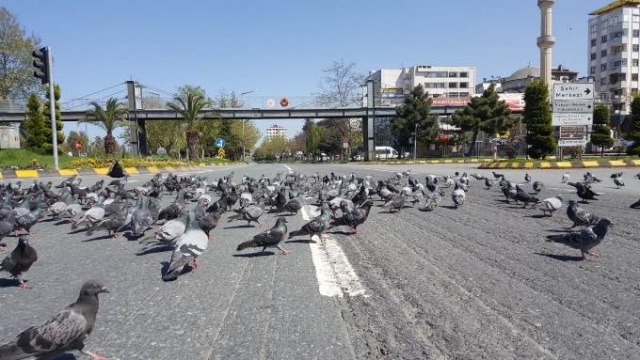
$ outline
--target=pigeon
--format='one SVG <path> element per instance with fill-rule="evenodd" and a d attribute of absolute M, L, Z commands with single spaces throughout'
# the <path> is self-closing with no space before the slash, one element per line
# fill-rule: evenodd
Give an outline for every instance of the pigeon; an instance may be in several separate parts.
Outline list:
<path fill-rule="evenodd" d="M 277 220 L 275 225 L 269 230 L 254 236 L 252 240 L 241 243 L 237 247 L 237 251 L 241 251 L 248 248 L 255 248 L 262 247 L 262 252 L 265 252 L 268 247 L 274 247 L 281 251 L 281 255 L 286 255 L 289 253 L 280 246 L 281 241 L 285 238 L 287 231 L 287 227 L 286 225 L 288 222 L 285 217 L 280 216 Z"/>
<path fill-rule="evenodd" d="M 554 213 L 556 211 L 562 207 L 562 202 L 563 200 L 561 196 L 557 196 L 549 198 L 548 198 L 541 201 L 537 203 L 545 216 L 548 211 L 551 217 Z"/>
<path fill-rule="evenodd" d="M 598 257 L 598 255 L 590 250 L 601 243 L 606 235 L 609 227 L 613 225 L 610 220 L 603 218 L 598 221 L 596 225 L 577 231 L 572 232 L 565 234 L 547 235 L 547 241 L 561 243 L 581 251 L 582 258 L 585 259 L 587 255 Z"/>
<path fill-rule="evenodd" d="M 630 209 L 631 208 L 635 209 L 640 208 L 640 200 L 637 201 L 630 205 Z"/>
<path fill-rule="evenodd" d="M 194 271 L 198 266 L 198 257 L 207 249 L 209 238 L 205 232 L 199 226 L 194 211 L 189 211 L 185 231 L 177 240 L 172 254 L 169 266 L 162 278 L 163 281 L 171 281 L 176 280 L 183 270 L 185 266 L 190 266 Z"/>
<path fill-rule="evenodd" d="M 104 218 L 105 212 L 104 206 L 100 203 L 86 211 L 82 217 L 77 221 L 73 222 L 72 226 L 72 230 L 76 230 L 82 225 L 84 225 L 86 230 L 93 228 L 98 222 Z"/>
<path fill-rule="evenodd" d="M 487 189 L 487 190 L 492 188 L 496 181 L 488 178 L 484 178 L 485 184 L 485 189 Z"/>
<path fill-rule="evenodd" d="M 26 231 L 29 236 L 35 234 L 30 231 L 32 226 L 36 224 L 43 216 L 42 212 L 42 208 L 39 207 L 34 210 L 22 216 L 14 218 L 16 225 L 14 228 L 16 237 L 19 230 L 22 229 Z"/>
<path fill-rule="evenodd" d="M 7 256 L 3 260 L 0 264 L 0 271 L 8 271 L 12 276 L 18 280 L 20 287 L 27 289 L 32 288 L 23 281 L 20 276 L 24 272 L 28 271 L 38 258 L 36 250 L 30 246 L 29 242 L 26 236 L 20 236 L 16 248 Z"/>
<path fill-rule="evenodd" d="M 456 186 L 452 193 L 452 199 L 455 207 L 457 208 L 465 203 L 466 199 L 466 194 L 464 190 L 460 187 L 458 183 L 456 183 Z"/>
<path fill-rule="evenodd" d="M 403 207 L 404 207 L 406 198 L 403 192 L 402 194 L 396 194 L 391 196 L 391 198 L 386 201 L 382 206 L 384 208 L 388 208 L 390 213 L 394 210 L 400 211 Z"/>
<path fill-rule="evenodd" d="M 52 358 L 65 352 L 76 350 L 92 357 L 93 360 L 107 360 L 107 359 L 84 349 L 84 341 L 94 328 L 99 305 L 98 293 L 108 293 L 107 289 L 98 281 L 93 280 L 85 283 L 82 287 L 77 301 L 55 315 L 44 324 L 31 327 L 19 334 L 15 339 L 0 344 L 0 359 L 7 360 L 34 358 Z"/>
<path fill-rule="evenodd" d="M 495 173 L 493 170 L 492 173 L 495 179 L 502 179 L 500 178 L 504 179 L 504 175 L 503 174 Z"/>
<path fill-rule="evenodd" d="M 585 225 L 589 226 L 594 225 L 600 220 L 600 218 L 586 211 L 579 207 L 578 203 L 574 200 L 570 200 L 569 205 L 567 209 L 567 215 L 573 223 L 572 228 L 578 226 Z"/>
<path fill-rule="evenodd" d="M 567 183 L 570 179 L 570 175 L 569 173 L 565 173 L 562 175 L 561 182 L 562 183 Z"/>
<path fill-rule="evenodd" d="M 318 235 L 322 239 L 324 236 L 323 232 L 329 228 L 329 221 L 331 217 L 331 213 L 329 209 L 325 207 L 322 207 L 320 215 L 312 219 L 308 222 L 302 226 L 300 230 L 293 231 L 289 233 L 289 239 L 290 239 L 296 236 L 305 235 L 309 235 L 312 239 L 314 235 Z"/>
<path fill-rule="evenodd" d="M 625 186 L 624 179 L 622 178 L 623 172 L 618 172 L 620 173 L 615 173 L 611 175 L 611 177 L 614 183 L 617 186 L 618 190 L 621 186 Z"/>
<path fill-rule="evenodd" d="M 117 160 L 115 160 L 115 161 L 107 173 L 107 175 L 113 178 L 123 178 L 125 177 L 124 170 Z"/>
<path fill-rule="evenodd" d="M 263 206 L 259 205 L 248 205 L 238 210 L 233 210 L 238 213 L 227 218 L 227 222 L 231 222 L 237 220 L 247 220 L 247 227 L 252 223 L 250 222 L 255 222 L 261 225 L 259 218 L 263 215 L 264 211 Z"/>
<path fill-rule="evenodd" d="M 583 203 L 587 203 L 587 200 L 596 200 L 598 199 L 594 196 L 600 195 L 600 194 L 593 191 L 589 183 L 578 182 L 572 183 L 574 182 L 568 182 L 567 184 L 576 188 L 577 195 L 583 200 Z"/>
<path fill-rule="evenodd" d="M 145 253 L 150 249 L 159 246 L 169 246 L 174 247 L 176 241 L 186 230 L 186 224 L 184 219 L 178 218 L 169 221 L 162 225 L 163 226 L 153 234 L 145 237 L 138 242 L 142 245 L 146 245 L 139 251 L 139 254 Z"/>
<path fill-rule="evenodd" d="M 526 207 L 529 203 L 538 203 L 540 200 L 524 191 L 519 185 L 516 185 L 516 193 L 515 197 L 516 203 L 521 200 L 524 204 L 525 209 Z"/>
<path fill-rule="evenodd" d="M 525 177 L 524 178 L 526 183 L 530 183 L 532 179 L 530 174 L 529 173 L 525 173 Z"/>
<path fill-rule="evenodd" d="M 532 183 L 532 188 L 536 194 L 537 196 L 543 189 L 544 191 L 544 184 L 540 181 L 534 181 L 533 185 Z"/>

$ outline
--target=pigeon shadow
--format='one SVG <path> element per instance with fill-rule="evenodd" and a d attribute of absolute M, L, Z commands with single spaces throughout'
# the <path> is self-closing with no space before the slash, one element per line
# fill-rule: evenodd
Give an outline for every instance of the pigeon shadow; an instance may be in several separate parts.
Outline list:
<path fill-rule="evenodd" d="M 82 242 L 90 242 L 99 240 L 103 240 L 113 238 L 113 236 L 108 234 L 107 235 L 103 235 L 95 237 L 88 239 L 83 240 Z"/>
<path fill-rule="evenodd" d="M 336 230 L 337 231 L 326 232 L 329 234 L 345 235 L 346 236 L 355 234 L 355 232 L 351 232 Z"/>
<path fill-rule="evenodd" d="M 233 257 L 250 258 L 260 257 L 269 256 L 275 255 L 275 253 L 270 251 L 267 251 L 263 252 L 262 251 L 258 252 L 245 254 L 234 254 Z"/>
<path fill-rule="evenodd" d="M 156 253 L 158 253 L 170 251 L 174 248 L 173 247 L 168 245 L 158 245 L 150 247 L 147 249 L 143 249 L 143 251 L 136 252 L 136 256 L 141 256 Z"/>
<path fill-rule="evenodd" d="M 44 219 L 38 221 L 41 223 L 48 223 L 50 222 L 57 221 L 60 219 L 52 218 L 48 218 Z"/>
<path fill-rule="evenodd" d="M 552 216 L 541 214 L 535 214 L 533 215 L 526 215 L 523 217 L 537 218 L 535 219 L 545 218 L 549 218 Z"/>
<path fill-rule="evenodd" d="M 570 228 L 566 228 L 564 229 L 552 229 L 546 230 L 547 232 L 564 233 L 569 233 L 574 231 L 574 230 Z"/>
<path fill-rule="evenodd" d="M 54 358 L 51 360 L 75 360 L 79 359 L 73 354 L 69 353 L 63 353 L 65 354 L 61 354 L 61 355 Z M 40 358 L 35 358 L 38 359 Z"/>
<path fill-rule="evenodd" d="M 71 235 L 76 234 L 83 232 L 85 232 L 88 230 L 85 228 L 79 228 L 77 229 L 72 231 L 67 234 Z"/>
<path fill-rule="evenodd" d="M 60 220 L 53 225 L 56 225 L 57 226 L 73 222 L 70 220 L 72 219 L 63 219 L 61 220 Z"/>
<path fill-rule="evenodd" d="M 123 237 L 124 237 L 129 241 L 136 241 L 143 237 L 145 235 L 143 234 L 139 235 L 135 235 L 130 231 L 126 231 L 128 232 L 123 233 Z"/>
<path fill-rule="evenodd" d="M 0 278 L 0 288 L 17 287 L 19 286 L 19 281 L 15 279 L 12 279 Z"/>
<path fill-rule="evenodd" d="M 305 244 L 316 243 L 316 241 L 307 239 L 308 240 L 289 240 L 284 243 L 296 243 Z"/>
<path fill-rule="evenodd" d="M 459 208 L 453 205 L 442 205 L 439 207 L 447 209 L 454 210 L 458 209 Z"/>
<path fill-rule="evenodd" d="M 579 256 L 560 255 L 536 252 L 535 254 L 538 255 L 548 257 L 557 260 L 566 262 L 569 261 L 584 261 L 583 257 Z"/>
<path fill-rule="evenodd" d="M 242 224 L 244 225 L 230 226 L 224 227 L 224 229 L 232 229 L 247 228 L 251 228 L 255 227 L 255 225 L 249 224 Z"/>

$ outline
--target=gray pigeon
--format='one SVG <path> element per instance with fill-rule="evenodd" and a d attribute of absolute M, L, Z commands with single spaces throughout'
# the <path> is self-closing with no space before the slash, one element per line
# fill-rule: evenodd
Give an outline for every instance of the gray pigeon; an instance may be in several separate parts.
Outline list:
<path fill-rule="evenodd" d="M 609 226 L 612 226 L 611 221 L 605 218 L 599 220 L 596 225 L 579 231 L 576 231 L 565 234 L 551 235 L 547 235 L 547 241 L 561 243 L 580 250 L 582 255 L 582 258 L 585 259 L 585 254 L 597 257 L 598 255 L 590 250 L 602 242 L 607 233 Z"/>
<path fill-rule="evenodd" d="M 77 301 L 55 315 L 44 324 L 31 327 L 21 333 L 14 339 L 0 344 L 0 359 L 7 360 L 14 360 L 32 358 L 52 358 L 65 352 L 76 350 L 92 357 L 93 360 L 105 360 L 107 359 L 84 349 L 84 341 L 92 331 L 94 327 L 99 306 L 98 294 L 109 291 L 98 281 L 93 280 L 85 283 L 82 287 Z"/>
<path fill-rule="evenodd" d="M 454 205 L 456 208 L 463 205 L 465 203 L 466 199 L 466 194 L 464 190 L 460 187 L 458 183 L 456 183 L 456 187 L 452 193 L 452 198 Z"/>
<path fill-rule="evenodd" d="M 280 250 L 282 255 L 289 254 L 280 245 L 281 242 L 285 237 L 287 233 L 287 228 L 286 223 L 288 223 L 285 217 L 280 216 L 277 220 L 275 225 L 269 230 L 254 236 L 252 240 L 244 242 L 238 245 L 237 251 L 241 251 L 248 248 L 257 248 L 262 247 L 262 253 L 269 247 L 274 247 Z"/>
<path fill-rule="evenodd" d="M 237 213 L 234 215 L 232 215 L 227 218 L 227 222 L 231 222 L 237 220 L 243 220 L 247 221 L 247 227 L 252 223 L 250 222 L 255 222 L 261 225 L 259 218 L 263 215 L 264 211 L 263 206 L 255 205 L 247 205 L 237 210 L 233 210 Z M 243 198 L 239 199 L 242 200 Z"/>
<path fill-rule="evenodd" d="M 0 271 L 8 271 L 12 276 L 18 280 L 20 287 L 27 289 L 32 288 L 26 284 L 20 276 L 24 272 L 28 271 L 38 258 L 37 254 L 34 248 L 30 246 L 28 239 L 24 236 L 20 236 L 18 243 L 15 249 L 7 256 L 3 260 L 0 264 Z"/>
<path fill-rule="evenodd" d="M 320 215 L 312 219 L 308 222 L 302 226 L 300 230 L 289 232 L 289 239 L 296 236 L 303 235 L 309 235 L 312 239 L 315 234 L 322 238 L 325 235 L 323 234 L 330 226 L 329 221 L 331 217 L 331 211 L 326 207 L 322 207 Z"/>
<path fill-rule="evenodd" d="M 567 209 L 567 215 L 573 223 L 572 228 L 576 226 L 587 225 L 587 226 L 594 225 L 600 220 L 600 218 L 582 209 L 575 200 L 570 200 L 569 205 Z"/>
<path fill-rule="evenodd" d="M 207 248 L 209 240 L 208 236 L 198 225 L 195 212 L 189 211 L 185 232 L 177 239 L 175 247 L 172 254 L 169 266 L 162 278 L 165 281 L 169 281 L 176 280 L 183 270 L 185 266 L 190 266 L 194 271 L 198 266 L 198 258 Z"/>
<path fill-rule="evenodd" d="M 541 201 L 537 203 L 545 216 L 548 211 L 550 216 L 551 216 L 555 213 L 554 212 L 561 208 L 563 200 L 561 196 L 556 196 L 554 197 L 548 198 Z"/>

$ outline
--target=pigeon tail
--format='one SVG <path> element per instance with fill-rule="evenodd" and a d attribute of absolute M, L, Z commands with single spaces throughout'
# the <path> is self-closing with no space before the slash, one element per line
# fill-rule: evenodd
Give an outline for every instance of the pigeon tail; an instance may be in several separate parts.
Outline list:
<path fill-rule="evenodd" d="M 292 231 L 289 234 L 289 239 L 290 239 L 296 236 L 308 235 L 309 234 L 305 231 L 301 229 L 300 230 Z"/>
<path fill-rule="evenodd" d="M 237 247 L 237 251 L 241 251 L 245 249 L 255 247 L 259 247 L 256 240 L 252 240 L 241 243 Z"/>
<path fill-rule="evenodd" d="M 32 355 L 25 352 L 22 348 L 17 345 L 15 341 L 12 341 L 0 344 L 0 359 L 15 360 L 27 358 Z"/>

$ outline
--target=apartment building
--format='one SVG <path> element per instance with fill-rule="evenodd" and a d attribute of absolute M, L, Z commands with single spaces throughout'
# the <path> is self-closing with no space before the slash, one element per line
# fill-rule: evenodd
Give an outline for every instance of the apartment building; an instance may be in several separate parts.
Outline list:
<path fill-rule="evenodd" d="M 370 73 L 369 78 L 373 80 L 376 84 L 376 92 L 383 105 L 389 105 L 400 102 L 402 98 L 410 93 L 416 85 L 422 85 L 428 94 L 435 98 L 439 97 L 458 98 L 467 98 L 475 94 L 476 74 L 476 68 L 468 66 L 441 66 L 419 65 L 407 68 L 395 69 L 381 69 Z"/>
<path fill-rule="evenodd" d="M 595 79 L 596 92 L 609 93 L 611 97 L 612 109 L 617 114 L 629 114 L 631 97 L 638 92 L 640 67 L 639 68 L 640 52 L 640 0 L 618 0 L 590 13 L 591 17 L 588 22 L 588 53 L 589 75 Z"/>
<path fill-rule="evenodd" d="M 274 124 L 267 128 L 267 138 L 270 140 L 277 137 L 281 137 L 285 139 L 287 139 L 287 132 L 286 128 L 276 124 Z"/>

